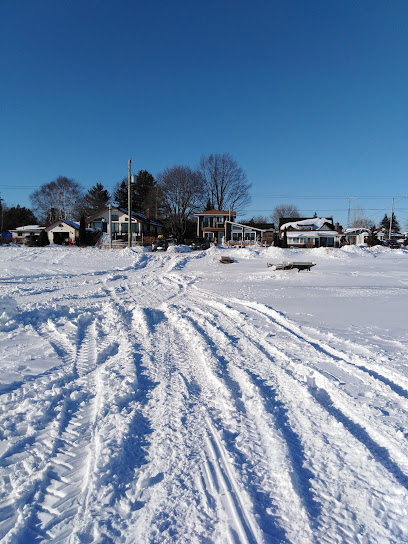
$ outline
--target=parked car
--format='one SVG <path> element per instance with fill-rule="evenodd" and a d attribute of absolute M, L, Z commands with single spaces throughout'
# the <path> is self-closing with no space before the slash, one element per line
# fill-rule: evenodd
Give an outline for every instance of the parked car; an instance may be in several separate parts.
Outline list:
<path fill-rule="evenodd" d="M 190 248 L 194 250 L 205 250 L 209 248 L 210 248 L 210 243 L 208 239 L 204 238 L 197 238 L 193 240 L 192 240 L 190 244 L 189 245 Z"/>
<path fill-rule="evenodd" d="M 166 251 L 168 248 L 168 244 L 167 240 L 163 237 L 157 237 L 159 238 L 155 238 L 152 244 L 152 251 Z"/>
<path fill-rule="evenodd" d="M 392 240 L 386 239 L 383 241 L 383 245 L 393 249 L 397 249 L 401 246 L 399 244 L 396 240 L 390 239 Z"/>

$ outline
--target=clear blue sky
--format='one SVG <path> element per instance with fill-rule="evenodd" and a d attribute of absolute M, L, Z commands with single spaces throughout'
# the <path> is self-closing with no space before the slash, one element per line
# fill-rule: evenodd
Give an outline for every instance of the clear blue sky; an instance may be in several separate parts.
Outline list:
<path fill-rule="evenodd" d="M 396 196 L 395 214 L 402 225 L 408 221 L 408 140 L 408 0 L 314 0 L 222 1 L 0 0 L 0 195 L 7 205 L 30 205 L 29 196 L 35 189 L 61 175 L 76 179 L 86 190 L 99 181 L 109 190 L 127 174 L 127 160 L 132 157 L 132 170 L 146 169 L 156 176 L 163 168 L 183 163 L 195 168 L 202 154 L 229 152 L 245 170 L 252 185 L 252 203 L 244 215 L 267 215 L 280 203 L 295 203 L 303 214 L 333 215 L 335 220 L 347 223 L 348 196 L 359 197 L 349 205 L 365 209 L 365 214 L 377 222 L 391 209 L 391 197 Z"/>

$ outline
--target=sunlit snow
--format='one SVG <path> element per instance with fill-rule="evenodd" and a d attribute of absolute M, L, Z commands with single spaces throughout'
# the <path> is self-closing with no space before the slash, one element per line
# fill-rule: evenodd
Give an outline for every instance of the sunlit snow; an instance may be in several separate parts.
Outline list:
<path fill-rule="evenodd" d="M 408 542 L 408 251 L 380 247 L 303 250 L 270 248 L 214 249 L 194 253 L 185 247 L 172 247 L 162 254 L 140 249 L 108 250 L 53 247 L 33 248 L 0 246 L 0 541 L 4 543 L 200 543 L 383 544 Z M 267 265 L 291 260 L 316 262 L 311 271 L 275 270 Z M 233 264 L 221 264 L 223 255 L 233 258 Z"/>

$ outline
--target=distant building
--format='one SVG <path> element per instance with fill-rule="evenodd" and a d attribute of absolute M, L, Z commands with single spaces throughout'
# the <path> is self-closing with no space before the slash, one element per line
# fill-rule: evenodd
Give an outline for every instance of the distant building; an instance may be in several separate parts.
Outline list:
<path fill-rule="evenodd" d="M 122 208 L 114 207 L 111 208 L 111 230 L 109 226 L 109 208 L 107 207 L 98 211 L 86 219 L 88 224 L 93 229 L 110 234 L 110 229 L 112 234 L 113 239 L 121 238 L 126 238 L 128 234 L 129 223 L 127 210 Z M 162 233 L 164 229 L 163 225 L 160 221 L 151 219 L 146 215 L 136 212 L 132 212 L 131 217 L 131 229 L 133 234 L 138 235 L 147 235 L 156 236 Z"/>
<path fill-rule="evenodd" d="M 10 230 L 12 237 L 12 241 L 18 243 L 22 244 L 28 242 L 35 242 L 38 238 L 42 230 L 43 230 L 47 227 L 44 225 L 28 225 L 26 226 L 22 226 L 15 229 Z"/>
<path fill-rule="evenodd" d="M 286 236 L 288 247 L 312 248 L 315 247 L 334 247 L 338 246 L 340 237 L 339 233 L 335 228 L 332 218 L 281 218 L 279 222 L 279 237 L 282 242 Z"/>
<path fill-rule="evenodd" d="M 223 211 L 213 209 L 194 214 L 197 219 L 197 236 L 205 238 L 212 242 L 221 243 L 226 239 L 226 222 L 234 222 L 236 217 L 236 211 Z"/>

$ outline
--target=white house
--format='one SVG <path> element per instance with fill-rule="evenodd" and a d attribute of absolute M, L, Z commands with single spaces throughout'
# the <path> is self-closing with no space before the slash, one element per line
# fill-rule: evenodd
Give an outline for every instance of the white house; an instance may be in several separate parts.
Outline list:
<path fill-rule="evenodd" d="M 370 233 L 370 229 L 361 227 L 363 228 L 349 228 L 344 230 L 342 237 L 344 239 L 351 245 L 360 245 L 366 243 L 367 238 Z"/>
<path fill-rule="evenodd" d="M 12 237 L 12 241 L 18 243 L 23 243 L 27 241 L 35 241 L 39 236 L 42 230 L 46 228 L 44 225 L 29 225 L 25 226 L 22 226 L 15 229 L 10 230 Z"/>
<path fill-rule="evenodd" d="M 282 241 L 286 234 L 288 247 L 335 247 L 339 242 L 339 233 L 335 229 L 332 218 L 320 218 L 316 218 L 280 220 L 279 236 Z"/>

